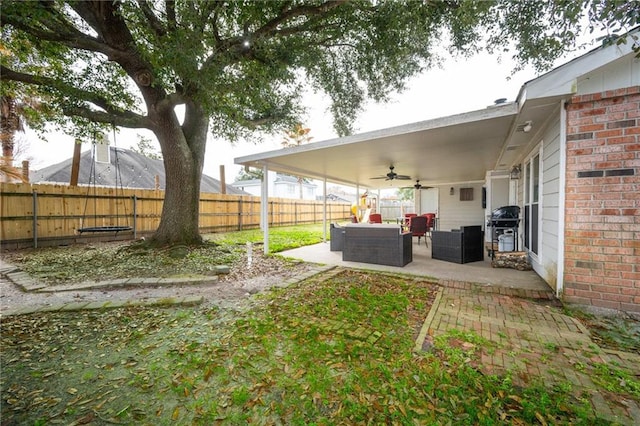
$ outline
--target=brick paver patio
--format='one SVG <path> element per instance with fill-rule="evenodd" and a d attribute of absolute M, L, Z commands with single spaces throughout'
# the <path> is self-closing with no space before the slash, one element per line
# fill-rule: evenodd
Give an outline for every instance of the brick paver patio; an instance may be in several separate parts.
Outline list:
<path fill-rule="evenodd" d="M 480 367 L 487 374 L 511 374 L 514 383 L 524 386 L 535 380 L 541 380 L 548 386 L 569 384 L 576 396 L 590 399 L 594 411 L 598 417 L 616 424 L 631 425 L 640 425 L 640 406 L 632 400 L 606 398 L 592 381 L 590 374 L 598 363 L 623 367 L 637 372 L 640 364 L 640 354 L 621 352 L 602 349 L 592 341 L 588 330 L 577 320 L 564 314 L 552 295 L 542 293 L 533 294 L 515 289 L 488 288 L 460 282 L 441 281 L 442 288 L 423 327 L 422 338 L 436 337 L 452 330 L 471 331 L 495 344 L 495 350 L 481 352 Z M 417 348 L 428 346 L 422 341 L 417 341 Z"/>

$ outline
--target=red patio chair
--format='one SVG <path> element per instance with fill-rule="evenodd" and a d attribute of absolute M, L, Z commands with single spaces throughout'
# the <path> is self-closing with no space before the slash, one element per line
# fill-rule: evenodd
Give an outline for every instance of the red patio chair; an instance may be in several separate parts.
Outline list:
<path fill-rule="evenodd" d="M 423 216 L 415 216 L 410 218 L 409 227 L 410 231 L 414 237 L 417 236 L 418 238 L 418 244 L 420 244 L 420 238 L 426 235 L 428 229 L 427 226 L 427 218 Z M 426 236 L 425 239 L 425 246 L 426 244 Z"/>
<path fill-rule="evenodd" d="M 404 215 L 405 221 L 404 226 L 408 229 L 410 224 L 410 220 L 412 217 L 416 217 L 418 215 L 415 213 L 405 213 Z"/>
<path fill-rule="evenodd" d="M 423 214 L 427 219 L 427 226 L 429 230 L 433 229 L 435 222 L 435 218 L 436 214 L 434 213 L 427 213 Z"/>
<path fill-rule="evenodd" d="M 423 216 L 427 218 L 427 234 L 425 237 L 425 243 L 427 236 L 431 238 L 431 231 L 433 230 L 435 223 L 435 213 L 426 213 L 421 216 Z"/>
<path fill-rule="evenodd" d="M 377 223 L 381 224 L 382 222 L 382 218 L 381 214 L 377 213 L 372 213 L 374 214 L 370 214 L 369 219 L 369 223 Z"/>

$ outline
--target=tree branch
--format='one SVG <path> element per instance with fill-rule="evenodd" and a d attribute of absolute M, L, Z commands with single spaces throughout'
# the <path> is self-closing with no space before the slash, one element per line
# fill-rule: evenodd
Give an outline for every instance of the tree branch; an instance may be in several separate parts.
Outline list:
<path fill-rule="evenodd" d="M 314 32 L 321 33 L 326 26 L 321 25 L 311 26 L 302 24 L 280 29 L 279 27 L 289 21 L 301 16 L 306 16 L 308 17 L 320 15 L 345 3 L 348 0 L 339 0 L 335 1 L 328 1 L 317 6 L 301 6 L 290 9 L 285 9 L 290 3 L 286 3 L 281 9 L 281 14 L 265 24 L 253 33 L 252 37 L 256 39 L 280 36 L 287 36 L 305 32 Z M 233 51 L 239 58 L 248 56 L 255 58 L 250 49 L 244 45 L 246 41 L 243 35 L 224 40 L 220 40 L 214 23 L 214 36 L 218 42 L 216 52 L 209 56 L 203 65 L 203 69 L 211 66 L 214 62 L 217 54 L 222 51 Z"/>
<path fill-rule="evenodd" d="M 177 27 L 176 13 L 175 6 L 175 1 L 173 0 L 166 0 L 165 3 L 165 8 L 167 16 L 167 24 L 169 28 L 173 31 L 175 31 Z"/>
<path fill-rule="evenodd" d="M 150 2 L 146 0 L 138 0 L 138 4 L 143 14 L 147 20 L 151 28 L 158 37 L 164 36 L 167 32 L 167 31 L 162 22 L 158 18 L 153 11 L 150 6 Z"/>
<path fill-rule="evenodd" d="M 294 18 L 301 16 L 308 16 L 320 15 L 330 10 L 338 7 L 347 2 L 344 0 L 338 0 L 336 1 L 328 1 L 317 6 L 300 6 L 292 9 L 286 10 L 279 16 L 271 20 L 260 28 L 254 33 L 257 38 L 264 35 L 274 35 L 280 31 L 275 30 L 282 24 Z"/>
<path fill-rule="evenodd" d="M 216 24 L 218 15 L 218 10 L 225 4 L 221 1 L 198 2 L 200 14 L 198 19 L 191 23 L 195 31 L 199 34 L 203 34 L 207 24 L 211 25 L 215 40 L 219 42 L 220 39 L 218 33 Z M 193 2 L 188 2 L 192 12 L 196 12 Z"/>
<path fill-rule="evenodd" d="M 125 65 L 133 62 L 130 57 L 133 52 L 119 49 L 117 44 L 109 43 L 104 37 L 97 38 L 87 35 L 75 27 L 59 10 L 55 9 L 47 3 L 43 3 L 47 5 L 40 12 L 47 12 L 47 17 L 43 16 L 36 20 L 27 21 L 6 12 L 3 16 L 3 25 L 7 24 L 33 35 L 42 40 L 61 43 L 65 46 L 72 49 L 79 49 L 104 54 L 109 59 L 122 65 L 125 70 L 130 71 Z M 103 32 L 98 22 L 88 9 L 87 2 L 79 2 L 74 9 L 100 36 Z M 122 43 L 126 46 L 131 46 L 134 44 Z M 129 74 L 135 77 L 135 71 Z M 37 6 L 42 3 L 32 3 Z M 45 25 L 32 25 L 39 23 Z M 126 34 L 130 34 L 126 28 Z M 130 42 L 133 43 L 132 36 Z"/>
<path fill-rule="evenodd" d="M 82 117 L 94 122 L 110 124 L 120 127 L 133 128 L 146 128 L 150 130 L 154 129 L 149 125 L 144 125 L 149 123 L 144 117 L 138 116 L 129 112 L 119 113 L 99 111 L 83 107 L 62 107 L 63 113 L 68 116 L 77 116 Z"/>
<path fill-rule="evenodd" d="M 0 80 L 17 81 L 38 86 L 50 87 L 59 91 L 63 94 L 95 105 L 105 111 L 104 113 L 112 117 L 117 117 L 130 123 L 137 122 L 137 127 L 150 128 L 150 123 L 147 117 L 132 112 L 127 110 L 122 110 L 111 104 L 107 99 L 92 92 L 75 87 L 58 80 L 47 77 L 18 72 L 4 66 L 0 66 Z M 113 120 L 107 122 L 112 122 Z"/>
<path fill-rule="evenodd" d="M 182 94 L 178 93 L 173 93 L 166 96 L 163 100 L 158 103 L 158 109 L 165 109 L 163 108 L 171 109 L 178 105 L 185 104 L 188 100 Z"/>
<path fill-rule="evenodd" d="M 49 13 L 51 19 L 41 18 L 40 22 L 46 25 L 34 26 L 27 24 L 24 20 L 16 19 L 11 15 L 3 17 L 3 25 L 8 24 L 25 32 L 33 35 L 42 40 L 62 43 L 69 48 L 75 48 L 97 52 L 110 56 L 110 51 L 107 45 L 95 38 L 89 36 L 79 31 L 69 22 L 56 11 L 50 9 Z"/>
<path fill-rule="evenodd" d="M 109 47 L 108 58 L 121 66 L 137 85 L 148 105 L 152 105 L 167 94 L 159 86 L 153 87 L 154 80 L 153 67 L 141 54 L 137 48 L 137 44 L 124 18 L 118 9 L 120 3 L 112 1 L 100 1 L 94 2 L 81 1 L 70 4 L 74 11 L 92 26 L 104 41 L 105 45 Z"/>

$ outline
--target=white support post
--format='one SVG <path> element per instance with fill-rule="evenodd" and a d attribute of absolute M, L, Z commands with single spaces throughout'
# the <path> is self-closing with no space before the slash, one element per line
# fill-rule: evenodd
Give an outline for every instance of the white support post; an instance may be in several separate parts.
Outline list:
<path fill-rule="evenodd" d="M 323 242 L 326 243 L 327 241 L 327 183 L 326 176 L 323 180 L 323 214 Z"/>
<path fill-rule="evenodd" d="M 267 164 L 263 164 L 263 175 L 261 189 L 261 225 L 263 232 L 263 248 L 264 254 L 269 254 L 269 219 L 268 221 L 269 213 L 268 186 L 269 181 L 268 176 L 269 169 Z"/>

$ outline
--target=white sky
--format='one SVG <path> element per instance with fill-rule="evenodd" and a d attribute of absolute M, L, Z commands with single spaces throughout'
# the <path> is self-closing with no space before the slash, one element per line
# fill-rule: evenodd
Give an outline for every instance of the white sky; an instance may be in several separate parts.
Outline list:
<path fill-rule="evenodd" d="M 514 100 L 523 84 L 538 75 L 529 68 L 512 75 L 513 64 L 507 57 L 500 63 L 496 57 L 485 54 L 467 58 L 450 58 L 444 61 L 441 68 L 433 69 L 410 81 L 407 90 L 401 94 L 396 94 L 388 104 L 369 104 L 361 114 L 354 127 L 359 133 L 481 109 L 493 104 L 496 99 L 505 98 L 509 101 Z M 233 146 L 227 141 L 215 140 L 210 135 L 205 160 L 204 173 L 219 179 L 219 165 L 225 165 L 227 183 L 233 182 L 241 167 L 234 164 L 234 158 L 242 156 L 281 148 L 282 136 L 274 136 L 272 140 L 259 145 L 240 143 Z M 64 135 L 52 134 L 46 142 L 41 140 L 31 131 L 26 136 L 28 143 L 28 155 L 31 159 L 31 170 L 37 170 L 73 157 L 73 139 Z M 305 98 L 309 114 L 308 120 L 302 124 L 311 129 L 312 143 L 336 137 L 330 115 L 326 110 L 328 104 L 321 96 L 313 95 Z M 138 140 L 136 133 L 153 139 L 153 143 L 158 146 L 152 133 L 141 129 L 137 130 L 122 129 L 118 134 L 116 146 L 123 148 L 136 147 Z M 565 56 L 556 63 L 562 64 L 586 51 L 582 50 Z M 81 150 L 85 151 L 91 148 L 87 145 Z"/>

